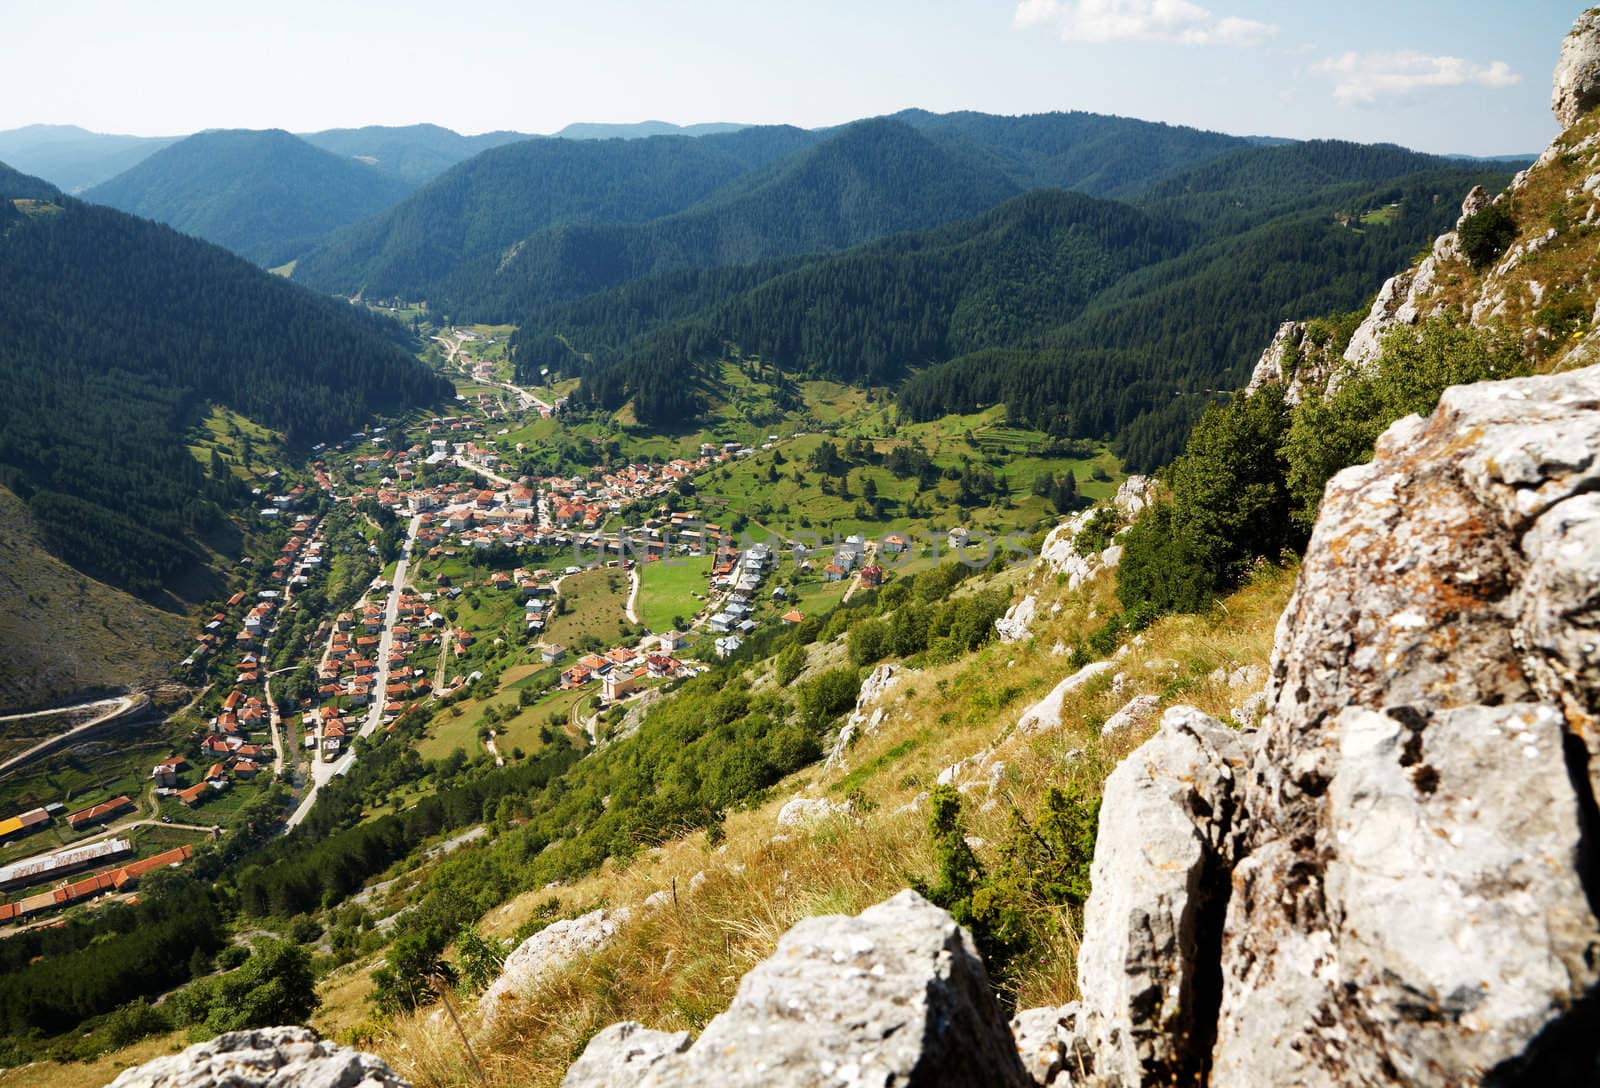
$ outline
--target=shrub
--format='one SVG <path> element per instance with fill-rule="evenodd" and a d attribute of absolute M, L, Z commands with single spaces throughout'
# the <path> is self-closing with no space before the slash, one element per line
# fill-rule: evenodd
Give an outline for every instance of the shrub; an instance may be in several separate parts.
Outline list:
<path fill-rule="evenodd" d="M 1518 228 L 1507 201 L 1501 201 L 1486 206 L 1465 219 L 1458 231 L 1459 246 L 1474 269 L 1482 269 L 1499 257 L 1516 237 Z"/>

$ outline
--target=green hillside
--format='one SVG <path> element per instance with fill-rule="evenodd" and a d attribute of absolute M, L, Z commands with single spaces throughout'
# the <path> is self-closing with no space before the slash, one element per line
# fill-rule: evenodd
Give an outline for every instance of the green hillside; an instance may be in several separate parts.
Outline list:
<path fill-rule="evenodd" d="M 0 259 L 0 400 L 13 407 L 0 418 L 0 483 L 23 497 L 50 551 L 97 578 L 144 595 L 156 593 L 200 559 L 196 539 L 226 530 L 226 512 L 251 499 L 232 473 L 195 460 L 183 435 L 217 404 L 285 433 L 296 446 L 351 430 L 374 416 L 434 400 L 448 389 L 401 348 L 399 326 L 308 294 L 215 247 L 111 209 L 65 198 L 5 225 Z"/>
<path fill-rule="evenodd" d="M 283 131 L 218 130 L 196 134 L 154 154 L 126 172 L 86 192 L 88 200 L 157 221 L 224 247 L 269 268 L 297 257 L 335 229 L 377 213 L 401 200 L 412 188 L 409 182 L 315 147 Z"/>

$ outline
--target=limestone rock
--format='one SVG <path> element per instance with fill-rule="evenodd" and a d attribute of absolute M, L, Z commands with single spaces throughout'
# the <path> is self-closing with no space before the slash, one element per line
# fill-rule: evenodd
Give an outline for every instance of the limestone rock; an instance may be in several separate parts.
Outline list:
<path fill-rule="evenodd" d="M 1029 594 L 1008 608 L 1004 616 L 994 622 L 1000 641 L 1009 643 L 1023 641 L 1031 637 L 1030 625 L 1034 618 L 1038 599 L 1033 594 Z"/>
<path fill-rule="evenodd" d="M 361 1051 L 320 1040 L 315 1032 L 306 1027 L 286 1026 L 223 1034 L 212 1040 L 191 1046 L 177 1054 L 161 1057 L 123 1072 L 112 1082 L 112 1088 L 411 1088 L 382 1059 Z"/>
<path fill-rule="evenodd" d="M 1078 966 L 1083 1007 L 1090 1012 L 1096 1074 L 1123 1085 L 1186 1083 L 1203 1067 L 1210 1043 L 1218 919 L 1226 900 L 1227 876 L 1238 840 L 1238 783 L 1250 751 L 1242 735 L 1190 707 L 1167 710 L 1157 733 L 1121 763 L 1106 781 Z"/>
<path fill-rule="evenodd" d="M 1402 419 L 1380 439 L 1373 462 L 1341 473 L 1331 482 L 1274 649 L 1264 740 L 1245 789 L 1248 857 L 1235 869 L 1222 950 L 1223 993 L 1211 1084 L 1450 1084 L 1491 1079 L 1554 1084 L 1595 1059 L 1581 1001 L 1600 981 L 1600 929 L 1584 883 L 1585 827 L 1595 827 L 1600 744 L 1600 500 L 1600 366 L 1558 375 L 1452 388 L 1429 419 Z"/>
<path fill-rule="evenodd" d="M 1108 718 L 1101 729 L 1102 736 L 1109 736 L 1122 730 L 1145 725 L 1160 707 L 1160 697 L 1152 694 L 1137 695 Z"/>
<path fill-rule="evenodd" d="M 874 733 L 886 714 L 881 705 L 868 712 L 868 708 L 881 700 L 905 675 L 904 667 L 891 664 L 880 664 L 871 671 L 861 684 L 854 709 L 830 746 L 824 767 L 825 771 L 843 767 L 848 749 L 858 735 Z"/>
<path fill-rule="evenodd" d="M 653 1060 L 638 1073 L 569 1082 L 570 1088 L 598 1088 L 602 1085 L 701 1088 L 810 1088 L 820 1084 L 1023 1088 L 1030 1083 L 991 991 L 986 972 L 965 931 L 945 912 L 908 889 L 854 917 L 830 916 L 805 919 L 781 938 L 772 956 L 745 975 L 729 1009 L 712 1020 L 696 1043 L 679 1052 L 654 1055 L 668 1048 L 664 1039 L 651 1040 Z M 592 1043 L 598 1068 L 616 1051 L 615 1035 Z M 589 1068 L 587 1050 L 576 1067 Z"/>
<path fill-rule="evenodd" d="M 808 827 L 849 811 L 849 804 L 842 802 L 837 802 L 824 798 L 813 798 L 796 796 L 789 801 L 779 810 L 776 820 L 778 828 L 792 829 Z"/>
<path fill-rule="evenodd" d="M 1305 322 L 1289 321 L 1280 325 L 1272 340 L 1255 365 L 1245 391 L 1247 395 L 1252 395 L 1268 385 L 1280 384 L 1285 386 L 1284 400 L 1291 405 L 1297 405 L 1304 399 L 1308 390 L 1324 388 L 1329 378 L 1331 367 L 1324 350 L 1306 339 L 1307 326 Z"/>
<path fill-rule="evenodd" d="M 1060 682 L 1051 692 L 1038 702 L 1024 711 L 1018 723 L 1018 730 L 1024 733 L 1043 732 L 1060 726 L 1062 709 L 1066 696 L 1083 687 L 1091 680 L 1115 667 L 1113 661 L 1100 661 L 1086 665 Z"/>
<path fill-rule="evenodd" d="M 1572 125 L 1600 100 L 1600 9 L 1591 8 L 1580 15 L 1564 40 L 1554 74 L 1551 106 L 1557 121 L 1563 129 Z"/>
<path fill-rule="evenodd" d="M 562 1088 L 606 1088 L 637 1084 L 650 1068 L 669 1055 L 681 1053 L 691 1044 L 687 1031 L 668 1033 L 651 1030 L 636 1022 L 628 1021 L 609 1025 L 592 1038 L 585 1050 L 568 1070 L 562 1081 Z"/>
<path fill-rule="evenodd" d="M 524 941 L 506 959 L 500 975 L 488 988 L 479 1000 L 479 1008 L 485 1027 L 492 1028 L 520 997 L 542 978 L 582 956 L 594 953 L 613 940 L 619 926 L 630 917 L 626 907 L 612 910 L 598 909 L 576 918 L 557 921 Z"/>
<path fill-rule="evenodd" d="M 1076 589 L 1100 570 L 1114 568 L 1120 560 L 1121 548 L 1113 546 L 1087 556 L 1079 555 L 1074 546 L 1075 539 L 1099 508 L 1095 507 L 1078 512 L 1060 523 L 1047 534 L 1041 546 L 1040 560 L 1051 573 L 1066 577 L 1068 589 Z M 1134 475 L 1122 482 L 1111 502 L 1125 520 L 1130 520 L 1155 500 L 1155 482 L 1150 476 Z"/>
<path fill-rule="evenodd" d="M 1030 1078 L 1038 1085 L 1057 1088 L 1068 1088 L 1072 1085 L 1086 1083 L 1094 1070 L 1093 1056 L 1082 1034 L 1084 1018 L 1080 1003 L 1073 1002 L 1058 1008 L 1038 1008 L 1021 1011 L 1011 1020 L 1011 1029 L 1017 1051 Z"/>
<path fill-rule="evenodd" d="M 1145 475 L 1134 474 L 1130 476 L 1120 484 L 1113 500 L 1114 505 L 1130 518 L 1134 517 L 1155 500 L 1155 482 L 1153 478 Z"/>

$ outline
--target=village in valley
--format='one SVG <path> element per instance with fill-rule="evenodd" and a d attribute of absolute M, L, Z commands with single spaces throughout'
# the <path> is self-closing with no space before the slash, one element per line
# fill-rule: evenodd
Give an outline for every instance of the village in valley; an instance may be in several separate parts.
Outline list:
<path fill-rule="evenodd" d="M 942 547 L 965 544 L 964 528 L 922 547 L 906 533 L 824 539 L 819 533 L 775 534 L 698 503 L 695 482 L 713 471 L 779 450 L 806 432 L 709 436 L 676 454 L 625 459 L 593 438 L 594 464 L 540 465 L 540 436 L 560 432 L 565 396 L 513 386 L 501 365 L 470 355 L 475 333 L 453 329 L 444 361 L 459 377 L 455 411 L 389 423 L 315 449 L 305 470 L 256 470 L 258 548 L 241 557 L 237 588 L 204 617 L 181 671 L 193 696 L 138 748 L 152 753 L 142 765 L 108 752 L 75 774 L 55 768 L 7 791 L 19 811 L 0 825 L 0 927 L 46 923 L 63 908 L 104 897 L 131 898 L 150 871 L 187 863 L 200 841 L 278 833 L 304 820 L 324 785 L 349 770 L 365 744 L 382 742 L 411 714 L 427 720 L 415 742 L 424 758 L 486 758 L 501 766 L 556 743 L 587 749 L 626 734 L 653 693 L 738 653 L 764 629 L 783 629 L 884 580 L 886 566 L 935 562 Z"/>

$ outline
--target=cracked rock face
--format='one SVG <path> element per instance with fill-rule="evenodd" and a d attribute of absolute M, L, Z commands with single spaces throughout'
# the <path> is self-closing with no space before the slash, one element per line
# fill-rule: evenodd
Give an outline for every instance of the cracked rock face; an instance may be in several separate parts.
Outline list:
<path fill-rule="evenodd" d="M 399 1078 L 380 1057 L 322 1040 L 309 1028 L 289 1026 L 223 1034 L 212 1040 L 124 1071 L 112 1084 L 112 1088 L 410 1088 L 410 1083 Z"/>
<path fill-rule="evenodd" d="M 1109 1083 L 1123 1085 L 1188 1083 L 1204 1066 L 1214 1020 L 1216 998 L 1213 969 L 1228 867 L 1232 864 L 1238 831 L 1237 779 L 1248 761 L 1249 738 L 1190 707 L 1173 707 L 1164 715 L 1158 732 L 1120 764 L 1106 782 L 1078 964 L 1082 1006 L 1091 1013 L 1086 1032 L 1095 1053 L 1094 1070 Z"/>
<path fill-rule="evenodd" d="M 1600 771 L 1600 366 L 1578 372 L 1450 389 L 1431 418 L 1399 420 L 1379 441 L 1374 462 L 1340 473 L 1331 483 L 1275 647 L 1263 747 L 1244 790 L 1249 854 L 1235 869 L 1222 951 L 1223 993 L 1212 1084 L 1456 1084 L 1509 1076 L 1559 1084 L 1570 1060 L 1593 1062 L 1597 1014 L 1580 1001 L 1600 980 L 1595 788 Z"/>
<path fill-rule="evenodd" d="M 1553 79 L 1552 109 L 1559 124 L 1565 129 L 1580 119 L 1587 110 L 1600 101 L 1600 10 L 1592 8 L 1580 15 L 1563 43 Z"/>
<path fill-rule="evenodd" d="M 608 1079 L 567 1079 L 568 1088 L 597 1088 L 601 1085 L 779 1088 L 824 1085 L 870 1085 L 1022 1088 L 1031 1083 L 968 934 L 945 912 L 908 889 L 854 917 L 828 916 L 803 920 L 781 938 L 773 955 L 746 974 L 729 1009 L 712 1020 L 696 1043 L 683 1048 L 680 1038 L 617 1025 L 597 1035 L 573 1069 L 626 1069 Z"/>

